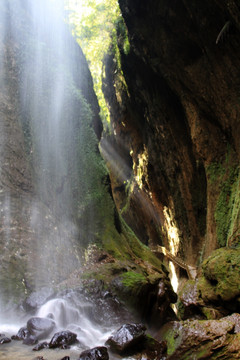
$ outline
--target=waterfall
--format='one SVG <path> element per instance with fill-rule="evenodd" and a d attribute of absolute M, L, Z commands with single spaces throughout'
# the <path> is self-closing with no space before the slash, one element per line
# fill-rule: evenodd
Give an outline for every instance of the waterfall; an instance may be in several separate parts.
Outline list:
<path fill-rule="evenodd" d="M 4 307 L 13 299 L 15 303 L 25 295 L 46 286 L 50 288 L 65 281 L 71 273 L 81 266 L 80 256 L 82 247 L 101 230 L 103 211 L 95 208 L 102 206 L 106 217 L 106 197 L 103 181 L 106 172 L 98 151 L 97 137 L 94 131 L 94 123 L 98 115 L 98 107 L 86 61 L 80 48 L 74 40 L 67 26 L 63 20 L 63 13 L 57 11 L 52 0 L 1 0 L 0 7 L 0 165 L 0 243 L 1 247 L 0 262 L 1 313 L 5 312 Z M 54 304 L 62 306 L 59 298 Z M 69 306 L 65 303 L 64 307 L 70 311 Z M 88 105 L 92 98 L 94 104 Z"/>
<path fill-rule="evenodd" d="M 80 247 L 93 236 L 95 219 L 94 201 L 100 203 L 99 199 L 94 200 L 92 194 L 97 198 L 101 192 L 101 184 L 104 171 L 97 148 L 97 139 L 92 126 L 93 120 L 93 113 L 88 102 L 93 93 L 91 77 L 81 50 L 72 37 L 70 31 L 61 16 L 61 12 L 56 10 L 51 0 L 26 0 L 2 0 L 0 7 L 0 43 L 1 47 L 0 62 L 0 161 L 0 210 L 2 215 L 0 223 L 2 229 L 1 238 L 3 264 L 2 269 L 16 282 L 8 281 L 4 276 L 0 278 L 0 288 L 8 289 L 7 296 L 14 291 L 18 294 L 44 286 L 54 285 L 65 279 L 70 273 L 81 265 L 79 255 Z"/>

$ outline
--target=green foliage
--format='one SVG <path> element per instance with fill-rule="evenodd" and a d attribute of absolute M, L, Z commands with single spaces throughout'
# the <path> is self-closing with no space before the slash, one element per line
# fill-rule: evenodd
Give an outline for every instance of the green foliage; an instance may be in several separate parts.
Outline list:
<path fill-rule="evenodd" d="M 100 114 L 103 122 L 106 127 L 110 119 L 109 112 L 102 90 L 102 79 L 104 71 L 103 64 L 104 57 L 108 52 L 113 41 L 113 47 L 118 53 L 117 60 L 119 64 L 119 51 L 116 47 L 116 27 L 120 29 L 121 27 L 121 37 L 123 44 L 124 50 L 127 54 L 129 50 L 129 43 L 127 35 L 126 27 L 121 16 L 119 6 L 117 0 L 111 0 L 107 1 L 101 0 L 83 0 L 81 4 L 81 10 L 75 2 L 68 1 L 65 7 L 68 11 L 68 20 L 73 29 L 73 33 L 82 48 L 85 55 L 89 63 L 90 68 L 94 83 L 94 87 L 99 103 L 101 111 Z M 120 69 L 120 64 L 117 65 Z"/>
<path fill-rule="evenodd" d="M 128 271 L 122 275 L 122 282 L 124 286 L 132 288 L 138 288 L 138 287 L 148 283 L 146 276 L 145 276 L 139 273 L 132 271 Z"/>

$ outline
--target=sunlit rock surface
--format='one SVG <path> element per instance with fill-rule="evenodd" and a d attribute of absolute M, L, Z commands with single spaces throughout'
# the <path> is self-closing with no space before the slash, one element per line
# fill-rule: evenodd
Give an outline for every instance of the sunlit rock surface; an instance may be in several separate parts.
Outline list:
<path fill-rule="evenodd" d="M 118 68 L 116 58 L 111 53 L 106 59 L 105 93 L 111 107 L 112 124 L 114 132 L 111 139 L 105 138 L 103 142 L 103 148 L 111 173 L 113 196 L 124 218 L 146 245 L 162 244 L 179 256 L 190 265 L 197 265 L 215 249 L 221 246 L 236 246 L 239 242 L 239 132 L 239 114 L 240 108 L 238 95 L 239 61 L 239 6 L 236 1 L 222 5 L 221 1 L 210 3 L 204 0 L 200 5 L 194 2 L 141 1 L 136 4 L 131 0 L 118 0 L 128 32 L 122 30 L 124 26 L 118 28 L 121 63 L 121 69 Z M 216 38 L 228 20 L 232 23 L 232 31 L 226 33 L 216 45 Z M 115 162 L 108 159 L 111 152 L 122 155 L 115 157 Z M 126 51 L 125 45 L 127 35 L 130 43 L 130 50 Z M 178 266 L 178 275 L 183 276 Z"/>
<path fill-rule="evenodd" d="M 189 277 L 184 266 L 178 262 L 177 258 L 201 271 L 200 265 L 216 248 L 225 247 L 236 250 L 231 255 L 239 253 L 240 229 L 239 154 L 239 114 L 240 108 L 238 96 L 239 59 L 239 7 L 236 1 L 223 5 L 218 1 L 212 4 L 205 0 L 200 5 L 193 2 L 175 2 L 170 4 L 166 1 L 142 1 L 136 4 L 131 0 L 118 0 L 125 23 L 117 28 L 120 53 L 121 69 L 118 65 L 119 54 L 109 54 L 105 61 L 104 91 L 110 105 L 113 133 L 102 140 L 103 153 L 109 167 L 112 184 L 113 197 L 122 216 L 143 242 L 153 248 L 158 244 L 166 247 L 176 259 L 170 267 L 172 281 L 178 292 Z M 231 294 L 234 289 L 239 289 L 239 281 L 235 276 L 225 287 L 226 293 Z M 228 19 L 231 23 L 231 30 L 215 42 Z M 110 153 L 117 154 L 114 161 L 110 161 Z M 129 51 L 125 46 L 128 37 L 130 44 Z M 211 16 L 214 12 L 214 22 Z M 238 271 L 232 270 L 232 275 Z"/>

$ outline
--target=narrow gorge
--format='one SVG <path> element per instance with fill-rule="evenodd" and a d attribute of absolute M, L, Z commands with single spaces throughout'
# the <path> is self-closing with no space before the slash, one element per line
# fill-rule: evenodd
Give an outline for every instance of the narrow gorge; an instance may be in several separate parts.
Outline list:
<path fill-rule="evenodd" d="M 102 115 L 103 109 L 84 53 L 66 19 L 63 1 L 1 0 L 0 11 L 0 242 L 0 359 L 83 360 L 131 359 L 146 360 L 240 359 L 240 132 L 240 36 L 240 6 L 237 1 L 215 1 L 159 0 L 117 0 L 119 15 L 112 25 L 111 43 L 101 62 L 101 87 L 110 119 L 107 123 Z"/>

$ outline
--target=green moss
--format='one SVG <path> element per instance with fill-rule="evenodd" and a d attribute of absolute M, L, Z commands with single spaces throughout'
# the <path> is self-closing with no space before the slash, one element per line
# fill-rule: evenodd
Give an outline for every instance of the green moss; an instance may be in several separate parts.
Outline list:
<path fill-rule="evenodd" d="M 215 301 L 220 298 L 224 301 L 235 301 L 236 298 L 240 296 L 240 249 L 232 249 L 222 248 L 213 252 L 211 256 L 206 260 L 204 262 L 202 266 L 203 270 L 203 277 L 199 280 L 198 284 L 198 288 L 200 292 L 201 297 L 206 301 Z"/>
<path fill-rule="evenodd" d="M 138 287 L 148 283 L 147 277 L 142 274 L 132 271 L 128 271 L 122 275 L 122 284 L 127 287 L 135 289 L 138 288 Z"/>
<path fill-rule="evenodd" d="M 240 215 L 240 187 L 239 189 L 240 181 L 240 177 L 239 168 L 231 168 L 228 173 L 227 179 L 221 184 L 220 189 L 220 194 L 218 199 L 215 213 L 215 217 L 217 225 L 217 235 L 218 241 L 220 246 L 224 246 L 227 244 L 228 240 L 239 225 Z"/>
<path fill-rule="evenodd" d="M 220 163 L 214 162 L 207 166 L 206 171 L 209 182 L 214 185 L 222 179 L 225 173 L 225 167 Z"/>
<path fill-rule="evenodd" d="M 169 356 L 173 354 L 181 343 L 182 339 L 181 334 L 178 329 L 170 328 L 171 329 L 167 329 L 164 333 L 162 339 L 163 340 L 167 341 L 167 353 Z"/>
<path fill-rule="evenodd" d="M 216 221 L 216 226 L 217 238 L 219 245 L 223 247 L 227 245 L 232 246 L 238 246 L 240 237 L 238 237 L 240 225 L 240 173 L 238 164 L 236 161 L 236 154 L 229 148 L 224 161 L 220 162 L 214 162 L 207 167 L 206 171 L 209 187 L 218 196 L 217 198 L 214 216 Z M 233 239 L 234 244 L 230 243 Z"/>

